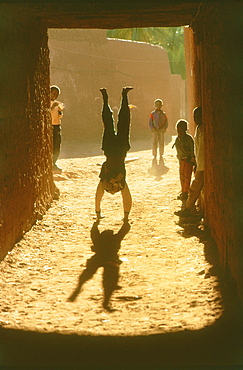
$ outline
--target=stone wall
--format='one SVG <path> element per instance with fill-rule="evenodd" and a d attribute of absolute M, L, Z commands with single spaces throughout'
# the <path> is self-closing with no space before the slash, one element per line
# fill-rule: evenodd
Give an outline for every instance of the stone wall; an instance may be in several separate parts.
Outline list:
<path fill-rule="evenodd" d="M 242 246 L 243 234 L 243 219 L 242 215 L 243 205 L 242 199 L 243 169 L 243 149 L 242 140 L 243 136 L 242 113 L 242 91 L 242 69 L 240 65 L 242 45 L 241 37 L 242 31 L 242 23 L 240 17 L 242 8 L 240 4 L 232 6 L 228 4 L 205 4 L 201 6 L 199 14 L 193 26 L 196 34 L 197 47 L 200 51 L 203 118 L 205 126 L 205 161 L 205 203 L 206 221 L 217 244 L 220 254 L 220 262 L 225 272 L 229 270 L 237 282 L 241 296 L 243 293 L 243 250 Z"/>
<path fill-rule="evenodd" d="M 0 30 L 1 34 L 1 78 L 0 111 L 1 168 L 0 187 L 1 191 L 0 196 L 1 209 L 0 220 L 0 259 L 2 259 L 15 243 L 44 213 L 46 209 L 50 204 L 54 193 L 54 185 L 52 176 L 51 155 L 51 125 L 49 109 L 49 52 L 47 42 L 47 30 L 41 26 L 37 19 L 30 18 L 21 19 L 18 12 L 5 10 L 3 5 L 2 12 L 4 16 L 1 20 Z"/>
<path fill-rule="evenodd" d="M 99 91 L 100 87 L 106 87 L 110 97 L 109 101 L 116 117 L 119 106 L 122 86 L 131 86 L 135 87 L 128 101 L 136 107 L 131 109 L 132 116 L 131 135 L 132 139 L 147 137 L 150 133 L 148 127 L 148 118 L 153 107 L 153 103 L 156 98 L 161 98 L 164 102 L 164 109 L 168 117 L 169 123 L 168 133 L 175 134 L 175 124 L 178 119 L 185 117 L 185 83 L 180 76 L 171 74 L 167 52 L 162 47 L 154 46 L 146 43 L 107 39 L 105 30 L 49 30 L 49 42 L 51 61 L 51 83 L 58 85 L 61 89 L 60 100 L 64 102 L 66 106 L 63 122 L 63 141 L 79 141 L 100 140 L 102 131 L 101 119 L 102 99 Z"/>
<path fill-rule="evenodd" d="M 200 55 L 199 48 L 196 43 L 194 31 L 189 27 L 185 27 L 184 30 L 185 47 L 186 53 L 185 52 L 186 66 L 186 79 L 187 105 L 187 114 L 189 122 L 189 130 L 190 134 L 194 136 L 195 130 L 195 123 L 193 117 L 193 109 L 201 104 L 201 85 L 200 62 L 199 57 Z"/>

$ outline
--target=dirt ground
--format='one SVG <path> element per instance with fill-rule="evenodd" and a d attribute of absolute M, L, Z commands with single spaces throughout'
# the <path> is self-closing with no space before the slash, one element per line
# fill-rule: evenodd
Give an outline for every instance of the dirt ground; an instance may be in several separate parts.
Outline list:
<path fill-rule="evenodd" d="M 22 239 L 0 264 L 1 284 L 0 323 L 2 329 L 40 333 L 56 333 L 83 336 L 142 337 L 159 334 L 195 331 L 211 327 L 219 320 L 225 310 L 222 299 L 217 276 L 212 273 L 212 254 L 208 249 L 208 242 L 201 224 L 184 227 L 180 226 L 174 212 L 180 208 L 181 202 L 176 199 L 180 189 L 178 177 L 178 164 L 171 140 L 165 147 L 164 166 L 157 169 L 157 176 L 151 168 L 152 158 L 149 141 L 134 142 L 127 158 L 139 157 L 127 163 L 127 180 L 133 197 L 133 205 L 130 217 L 131 230 L 121 243 L 120 258 L 123 262 L 120 267 L 119 285 L 123 288 L 114 293 L 110 301 L 114 312 L 107 312 L 102 307 L 102 268 L 84 287 L 74 303 L 66 301 L 76 286 L 80 274 L 84 269 L 87 259 L 92 256 L 90 230 L 94 221 L 94 197 L 101 164 L 104 158 L 98 144 L 87 144 L 78 148 L 64 147 L 58 163 L 63 170 L 62 174 L 53 176 L 60 193 L 60 198 L 54 202 L 44 217 Z M 102 211 L 106 217 L 100 221 L 100 230 L 111 229 L 117 232 L 122 225 L 123 212 L 120 194 L 111 195 L 106 192 L 102 204 Z"/>

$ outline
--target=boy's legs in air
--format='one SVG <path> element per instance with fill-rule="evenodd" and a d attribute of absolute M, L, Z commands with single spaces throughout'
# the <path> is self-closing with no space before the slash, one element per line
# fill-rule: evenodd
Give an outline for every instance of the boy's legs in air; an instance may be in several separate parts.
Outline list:
<path fill-rule="evenodd" d="M 130 149 L 129 135 L 130 137 L 130 109 L 128 105 L 128 99 L 127 95 L 130 90 L 134 88 L 131 87 L 124 87 L 122 91 L 122 97 L 121 106 L 118 114 L 117 135 L 118 146 L 124 150 L 126 156 L 126 152 Z"/>
<path fill-rule="evenodd" d="M 114 126 L 113 113 L 108 103 L 108 96 L 107 92 L 105 88 L 101 88 L 100 90 L 102 94 L 103 98 L 102 121 L 103 119 L 104 129 L 102 141 L 102 145 L 101 149 L 103 149 L 105 156 L 108 150 L 108 153 L 110 149 L 114 150 L 115 143 L 116 137 L 115 130 Z"/>

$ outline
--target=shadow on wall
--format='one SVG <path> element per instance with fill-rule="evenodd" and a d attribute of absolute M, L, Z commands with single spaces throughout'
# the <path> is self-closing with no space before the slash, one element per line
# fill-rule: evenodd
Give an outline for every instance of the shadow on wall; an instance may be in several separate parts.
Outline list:
<path fill-rule="evenodd" d="M 148 134 L 148 117 L 153 108 L 153 103 L 156 98 L 161 98 L 164 102 L 164 109 L 169 119 L 168 133 L 175 134 L 175 124 L 178 119 L 185 115 L 185 83 L 179 75 L 171 75 L 167 52 L 161 47 L 139 42 L 135 42 L 107 39 L 105 30 L 59 30 L 51 29 L 49 33 L 49 42 L 51 66 L 51 84 L 57 84 L 61 89 L 60 100 L 64 102 L 66 106 L 63 122 L 63 140 L 80 142 L 100 138 L 102 131 L 101 117 L 102 99 L 99 89 L 103 86 L 107 88 L 110 98 L 110 104 L 114 112 L 115 120 L 120 102 L 121 87 L 130 85 L 135 88 L 129 98 L 129 102 L 134 106 L 131 110 L 132 116 L 131 138 L 146 138 Z"/>

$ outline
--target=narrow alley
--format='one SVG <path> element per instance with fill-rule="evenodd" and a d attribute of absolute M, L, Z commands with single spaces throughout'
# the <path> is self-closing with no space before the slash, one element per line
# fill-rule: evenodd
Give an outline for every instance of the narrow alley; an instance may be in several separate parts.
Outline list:
<path fill-rule="evenodd" d="M 23 332 L 61 334 L 66 338 L 76 336 L 85 339 L 105 337 L 136 339 L 166 334 L 180 335 L 191 332 L 195 335 L 203 330 L 209 330 L 220 321 L 225 311 L 224 303 L 217 276 L 213 272 L 213 261 L 215 257 L 201 223 L 182 228 L 173 212 L 179 209 L 181 202 L 176 198 L 180 190 L 176 154 L 170 141 L 165 148 L 165 163 L 156 177 L 151 168 L 152 161 L 150 142 L 134 142 L 128 156 L 132 160 L 127 163 L 127 179 L 133 198 L 133 206 L 130 216 L 131 229 L 122 242 L 119 255 L 121 260 L 119 284 L 122 288 L 114 293 L 111 299 L 113 312 L 107 312 L 102 307 L 102 268 L 85 284 L 75 303 L 66 301 L 75 288 L 80 274 L 85 266 L 86 260 L 92 256 L 90 230 L 94 221 L 94 198 L 101 163 L 105 160 L 97 145 L 87 145 L 78 149 L 74 159 L 64 153 L 58 164 L 64 169 L 61 175 L 55 175 L 55 182 L 60 192 L 60 198 L 54 202 L 44 217 L 22 239 L 0 264 L 1 285 L 0 322 L 3 338 L 7 339 L 11 332 L 19 333 Z M 106 193 L 102 203 L 102 210 L 105 216 L 100 223 L 100 230 L 111 229 L 117 232 L 122 224 L 123 211 L 120 193 L 113 196 Z M 26 359 L 27 363 L 33 364 L 34 359 L 28 361 L 29 353 Z M 48 363 L 47 358 L 39 361 Z"/>

